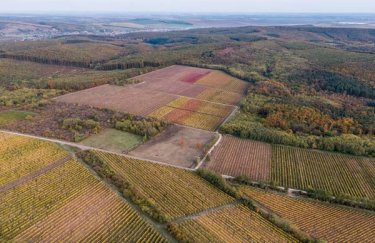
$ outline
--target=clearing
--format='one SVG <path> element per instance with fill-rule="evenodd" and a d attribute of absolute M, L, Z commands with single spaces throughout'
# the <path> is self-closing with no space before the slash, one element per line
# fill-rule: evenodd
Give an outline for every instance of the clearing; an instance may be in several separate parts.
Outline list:
<path fill-rule="evenodd" d="M 133 134 L 126 132 L 121 131 L 114 129 L 105 129 L 98 134 L 94 134 L 80 142 L 80 144 L 96 148 L 103 149 L 119 153 L 125 153 L 136 147 L 143 142 L 143 137 Z"/>
<path fill-rule="evenodd" d="M 24 120 L 28 118 L 28 117 L 32 117 L 36 114 L 35 113 L 22 111 L 2 111 L 4 112 L 0 112 L 0 127 L 4 126 L 9 125 L 17 121 Z"/>

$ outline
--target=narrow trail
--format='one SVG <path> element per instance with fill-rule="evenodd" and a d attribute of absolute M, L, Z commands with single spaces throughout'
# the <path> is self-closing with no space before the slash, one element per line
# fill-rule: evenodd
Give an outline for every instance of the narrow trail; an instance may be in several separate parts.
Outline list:
<path fill-rule="evenodd" d="M 233 207 L 242 203 L 236 200 L 228 204 L 223 205 L 216 207 L 207 209 L 200 212 L 183 217 L 170 221 L 170 223 L 172 223 L 179 224 L 184 222 L 185 221 L 194 219 L 199 217 L 204 216 L 210 213 L 218 211 L 224 209 Z"/>
<path fill-rule="evenodd" d="M 66 157 L 56 161 L 38 170 L 20 178 L 15 181 L 9 183 L 5 185 L 0 187 L 0 193 L 2 193 L 14 188 L 18 186 L 34 179 L 56 168 L 61 166 L 70 160 L 74 157 L 70 155 Z"/>

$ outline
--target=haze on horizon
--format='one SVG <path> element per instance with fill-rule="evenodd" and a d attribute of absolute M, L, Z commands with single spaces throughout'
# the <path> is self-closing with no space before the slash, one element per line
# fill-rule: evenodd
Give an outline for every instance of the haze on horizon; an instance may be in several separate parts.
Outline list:
<path fill-rule="evenodd" d="M 71 12 L 121 12 L 125 13 L 130 12 L 138 12 L 199 13 L 274 13 L 375 13 L 375 0 L 307 0 L 235 0 L 231 1 L 225 0 L 156 0 L 152 1 L 148 0 L 66 0 L 4 0 L 0 2 L 0 13 L 10 13 Z"/>

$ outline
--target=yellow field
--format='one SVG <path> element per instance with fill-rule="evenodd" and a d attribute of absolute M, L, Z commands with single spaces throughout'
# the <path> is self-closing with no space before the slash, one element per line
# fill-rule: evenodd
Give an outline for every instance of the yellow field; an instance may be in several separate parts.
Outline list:
<path fill-rule="evenodd" d="M 242 187 L 243 192 L 251 198 L 268 208 L 281 217 L 305 232 L 316 238 L 330 242 L 372 242 L 375 238 L 375 213 L 367 211 L 354 209 L 347 207 L 338 206 L 313 200 L 292 198 L 287 196 L 250 187 Z"/>
<path fill-rule="evenodd" d="M 162 236 L 140 217 L 128 204 L 124 202 L 113 192 L 107 188 L 100 182 L 85 168 L 76 161 L 72 160 L 62 166 L 6 192 L 1 194 L 0 215 L 0 241 L 14 240 L 18 242 L 37 241 L 49 242 L 58 239 L 62 241 L 74 241 L 90 239 L 94 241 L 115 241 L 119 240 L 165 242 Z"/>
<path fill-rule="evenodd" d="M 68 153 L 54 144 L 34 139 L 18 136 L 8 135 L 4 133 L 0 133 L 0 186 L 3 186 L 24 176 L 38 170 L 51 163 L 68 156 Z"/>
<path fill-rule="evenodd" d="M 155 203 L 167 219 L 173 219 L 177 218 L 229 203 L 233 201 L 234 199 L 215 188 L 199 177 L 192 172 L 188 172 L 184 170 L 160 165 L 115 155 L 96 151 L 93 153 L 106 163 L 114 172 L 136 189 L 139 194 Z"/>
<path fill-rule="evenodd" d="M 261 216 L 261 215 L 241 205 L 225 208 L 215 212 L 210 213 L 182 223 L 172 225 L 171 231 L 182 232 L 183 236 L 193 242 L 256 242 L 298 242 L 297 240 L 272 224 Z"/>
<path fill-rule="evenodd" d="M 222 89 L 227 91 L 236 92 L 234 93 L 244 94 L 249 84 L 246 82 L 228 75 L 223 72 L 219 71 L 212 71 L 212 72 L 202 78 L 195 83 L 199 84 L 214 88 Z"/>

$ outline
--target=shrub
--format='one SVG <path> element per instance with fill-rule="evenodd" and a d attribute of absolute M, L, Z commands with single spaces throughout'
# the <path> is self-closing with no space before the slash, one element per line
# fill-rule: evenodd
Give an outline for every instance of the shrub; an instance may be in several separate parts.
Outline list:
<path fill-rule="evenodd" d="M 239 193 L 233 187 L 228 184 L 222 176 L 214 172 L 204 169 L 198 169 L 196 172 L 198 175 L 207 181 L 214 186 L 228 194 L 234 197 L 239 198 Z"/>

